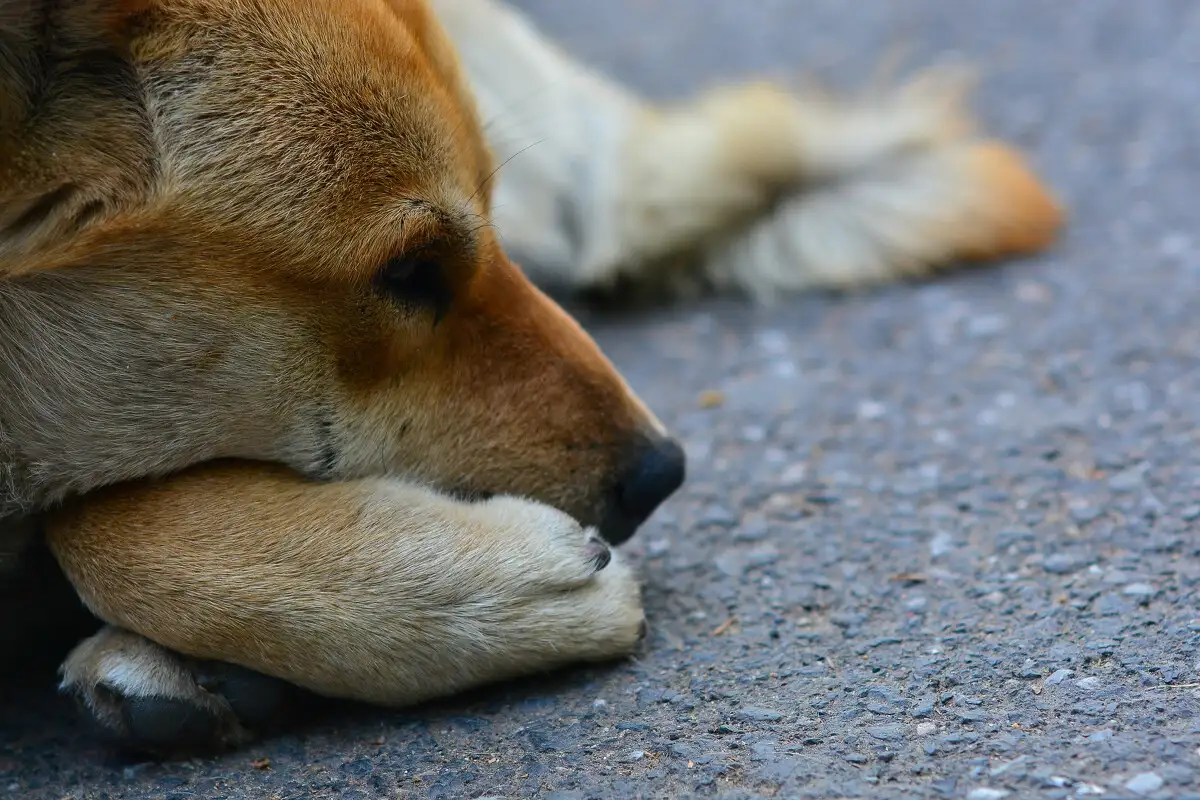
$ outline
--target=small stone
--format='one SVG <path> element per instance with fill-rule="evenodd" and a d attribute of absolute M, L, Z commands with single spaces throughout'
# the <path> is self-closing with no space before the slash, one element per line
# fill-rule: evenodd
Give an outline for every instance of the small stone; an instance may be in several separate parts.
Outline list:
<path fill-rule="evenodd" d="M 770 709 L 758 707 L 745 707 L 736 712 L 735 716 L 740 719 L 759 722 L 771 722 L 781 720 L 784 715 L 777 711 Z"/>
<path fill-rule="evenodd" d="M 1091 691 L 1097 688 L 1101 682 L 1099 677 L 1094 676 L 1090 676 L 1081 679 L 1075 682 L 1076 687 L 1087 691 Z"/>
<path fill-rule="evenodd" d="M 1180 516 L 1183 521 L 1190 522 L 1200 519 L 1200 505 L 1191 505 L 1184 508 L 1180 511 Z"/>
<path fill-rule="evenodd" d="M 985 787 L 980 787 L 970 791 L 966 796 L 967 800 L 1000 800 L 1010 794 L 1010 791 Z"/>
<path fill-rule="evenodd" d="M 855 753 L 844 756 L 844 760 L 850 763 L 859 764 L 863 764 L 868 763 L 869 759 L 866 755 Z"/>
<path fill-rule="evenodd" d="M 714 504 L 705 509 L 703 513 L 696 520 L 697 524 L 701 526 L 708 526 L 733 527 L 739 521 L 737 515 L 731 510 L 724 506 L 718 504 Z"/>
<path fill-rule="evenodd" d="M 899 706 L 876 702 L 872 702 L 867 705 L 867 710 L 873 713 L 881 715 L 893 715 L 902 713 L 903 708 Z"/>
<path fill-rule="evenodd" d="M 715 567 L 724 575 L 730 577 L 736 577 L 744 574 L 749 566 L 746 559 L 741 551 L 737 549 L 728 549 L 715 557 L 712 562 Z"/>
<path fill-rule="evenodd" d="M 749 425 L 742 428 L 741 435 L 742 442 L 753 443 L 759 443 L 764 441 L 767 437 L 768 432 L 765 427 L 758 425 Z"/>
<path fill-rule="evenodd" d="M 1094 521 L 1104 513 L 1102 508 L 1098 506 L 1092 505 L 1085 501 L 1080 500 L 1069 502 L 1069 512 L 1073 521 L 1080 524 L 1085 524 Z"/>
<path fill-rule="evenodd" d="M 1114 731 L 1110 729 L 1101 729 L 1090 734 L 1086 739 L 1090 742 L 1102 742 L 1112 738 L 1114 734 Z"/>
<path fill-rule="evenodd" d="M 1075 673 L 1069 669 L 1058 669 L 1048 677 L 1045 679 L 1045 685 L 1054 686 L 1060 684 Z"/>
<path fill-rule="evenodd" d="M 1122 492 L 1134 491 L 1144 485 L 1144 474 L 1147 468 L 1146 464 L 1139 464 L 1112 475 L 1108 481 L 1109 488 L 1115 491 Z"/>
<path fill-rule="evenodd" d="M 937 724 L 930 722 L 922 722 L 917 725 L 916 730 L 918 736 L 929 736 L 936 732 L 937 728 Z"/>
<path fill-rule="evenodd" d="M 1090 650 L 1096 651 L 1105 654 L 1113 652 L 1119 644 L 1115 641 L 1110 639 L 1098 639 L 1085 642 L 1085 647 Z"/>
<path fill-rule="evenodd" d="M 1005 329 L 1008 324 L 1008 320 L 1004 315 L 996 314 L 973 315 L 967 322 L 966 329 L 969 336 L 973 338 L 986 338 L 996 335 Z"/>
<path fill-rule="evenodd" d="M 773 740 L 764 740 L 752 743 L 750 747 L 751 757 L 757 760 L 771 760 L 777 757 L 777 742 Z"/>
<path fill-rule="evenodd" d="M 996 777 L 1013 770 L 1028 761 L 1028 755 L 1023 755 L 1009 761 L 995 766 L 988 770 L 990 777 Z"/>
<path fill-rule="evenodd" d="M 650 540 L 647 544 L 647 555 L 650 557 L 660 557 L 666 554 L 670 548 L 670 540 L 663 538 Z"/>
<path fill-rule="evenodd" d="M 594 710 L 601 711 L 607 708 L 608 704 L 606 700 L 602 699 L 597 699 L 592 702 L 592 707 Z"/>
<path fill-rule="evenodd" d="M 931 716 L 934 710 L 935 702 L 935 698 L 931 697 L 920 699 L 917 703 L 910 711 L 910 715 L 915 718 L 921 718 Z"/>
<path fill-rule="evenodd" d="M 940 532 L 935 535 L 930 544 L 930 552 L 932 557 L 936 558 L 946 554 L 953 549 L 953 538 L 948 532 Z"/>
<path fill-rule="evenodd" d="M 1159 790 L 1163 785 L 1164 781 L 1159 775 L 1153 772 L 1147 772 L 1139 774 L 1127 781 L 1124 785 L 1126 789 L 1136 794 L 1143 795 L 1150 794 Z"/>
<path fill-rule="evenodd" d="M 634 762 L 642 760 L 645 756 L 645 752 L 641 750 L 635 750 L 628 753 L 625 760 L 629 762 Z"/>
<path fill-rule="evenodd" d="M 1042 566 L 1045 571 L 1052 574 L 1067 574 L 1077 569 L 1077 561 L 1071 556 L 1064 553 L 1055 553 L 1045 559 Z"/>
<path fill-rule="evenodd" d="M 905 737 L 905 729 L 903 725 L 897 724 L 888 724 L 884 725 L 872 726 L 867 728 L 867 733 L 874 738 L 884 741 L 902 741 Z"/>
<path fill-rule="evenodd" d="M 867 400 L 860 402 L 858 410 L 858 415 L 861 420 L 868 421 L 876 420 L 880 419 L 886 415 L 887 409 L 885 405 L 876 401 Z"/>
<path fill-rule="evenodd" d="M 1018 677 L 1025 679 L 1035 679 L 1041 677 L 1041 670 L 1037 668 L 1036 664 L 1033 659 L 1026 659 L 1018 672 Z"/>
<path fill-rule="evenodd" d="M 1150 597 L 1154 595 L 1156 591 L 1150 584 L 1144 583 L 1133 583 L 1124 587 L 1122 591 L 1124 595 L 1136 597 Z"/>
<path fill-rule="evenodd" d="M 738 542 L 758 542 L 766 538 L 769 533 L 769 529 L 765 520 L 761 517 L 755 517 L 746 521 L 735 529 L 734 536 L 734 540 Z"/>

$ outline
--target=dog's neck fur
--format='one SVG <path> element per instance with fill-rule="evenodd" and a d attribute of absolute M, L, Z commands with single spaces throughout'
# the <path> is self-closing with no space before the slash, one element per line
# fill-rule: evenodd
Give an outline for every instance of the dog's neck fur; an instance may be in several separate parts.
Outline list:
<path fill-rule="evenodd" d="M 219 314 L 202 309 L 150 279 L 119 278 L 101 269 L 83 269 L 64 274 L 48 273 L 0 283 L 0 519 L 34 511 L 105 484 L 172 472 L 206 460 L 233 457 L 278 461 L 309 472 L 322 457 L 320 409 L 295 408 L 297 400 L 270 379 L 288 369 L 269 364 L 294 352 L 295 325 L 268 312 L 240 316 L 237 329 Z"/>

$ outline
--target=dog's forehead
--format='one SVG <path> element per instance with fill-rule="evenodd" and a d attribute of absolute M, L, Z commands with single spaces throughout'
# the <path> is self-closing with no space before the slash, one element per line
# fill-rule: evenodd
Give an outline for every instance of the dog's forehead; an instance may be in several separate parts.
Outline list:
<path fill-rule="evenodd" d="M 163 24 L 139 46 L 169 135 L 167 166 L 191 193 L 231 208 L 253 209 L 257 221 L 294 224 L 298 209 L 308 209 L 307 220 L 326 219 L 355 235 L 355 245 L 369 245 L 371 227 L 377 228 L 381 247 L 413 206 L 443 209 L 448 219 L 476 210 L 474 192 L 490 165 L 473 106 L 463 86 L 453 56 L 422 3 L 405 0 L 163 0 Z M 232 199 L 237 192 L 256 197 Z"/>

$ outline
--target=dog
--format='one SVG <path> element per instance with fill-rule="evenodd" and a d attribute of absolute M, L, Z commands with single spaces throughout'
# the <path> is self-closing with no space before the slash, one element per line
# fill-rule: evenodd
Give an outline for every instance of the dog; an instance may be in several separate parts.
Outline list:
<path fill-rule="evenodd" d="M 574 663 L 618 659 L 635 650 L 646 626 L 635 572 L 615 551 L 686 479 L 684 450 L 552 295 L 596 292 L 620 302 L 732 291 L 763 300 L 811 288 L 848 289 L 925 275 L 960 262 L 1023 256 L 1051 246 L 1064 220 L 1061 207 L 1014 147 L 979 135 L 965 107 L 966 81 L 938 71 L 851 99 L 761 81 L 720 87 L 679 105 L 654 105 L 568 55 L 516 10 L 496 0 L 0 0 L 0 565 L 12 580 L 44 546 L 102 628 L 69 653 L 61 684 L 117 740 L 153 751 L 239 745 L 271 725 L 279 686 L 395 707 Z"/>

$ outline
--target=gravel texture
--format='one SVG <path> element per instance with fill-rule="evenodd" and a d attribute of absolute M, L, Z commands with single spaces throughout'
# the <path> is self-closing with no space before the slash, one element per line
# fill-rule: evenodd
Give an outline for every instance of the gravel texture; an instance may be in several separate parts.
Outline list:
<path fill-rule="evenodd" d="M 1023 144 L 1069 205 L 1074 218 L 1060 249 L 1044 258 L 850 298 L 804 297 L 767 311 L 718 301 L 619 321 L 589 317 L 588 324 L 637 388 L 686 441 L 692 464 L 689 484 L 628 547 L 645 576 L 651 633 L 636 661 L 515 684 L 409 713 L 335 709 L 307 729 L 214 761 L 159 765 L 120 763 L 92 742 L 48 691 L 12 691 L 0 701 L 0 797 L 47 798 L 541 797 L 546 798 L 725 797 L 1051 798 L 1200 796 L 1200 543 L 1200 210 L 1200 5 L 1188 0 L 905 0 L 753 0 L 610 0 L 594 3 L 524 0 L 580 52 L 658 97 L 676 97 L 717 77 L 813 70 L 840 81 L 863 78 L 892 45 L 907 45 L 914 63 L 969 57 L 985 75 L 979 107 L 993 129 Z"/>

